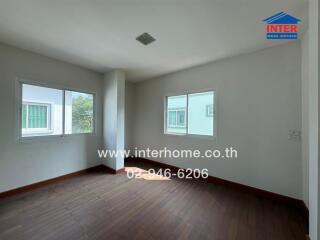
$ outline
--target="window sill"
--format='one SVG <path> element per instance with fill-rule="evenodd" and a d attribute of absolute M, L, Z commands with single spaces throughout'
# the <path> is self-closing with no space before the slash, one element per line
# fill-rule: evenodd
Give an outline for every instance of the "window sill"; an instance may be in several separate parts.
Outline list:
<path fill-rule="evenodd" d="M 53 131 L 47 130 L 40 130 L 42 131 L 38 130 L 40 131 L 23 131 L 22 134 L 23 136 L 20 138 L 36 137 L 49 136 L 53 136 L 52 133 L 53 135 Z M 35 136 L 34 136 L 35 134 L 39 134 Z"/>
<path fill-rule="evenodd" d="M 164 135 L 173 136 L 181 137 L 198 139 L 209 140 L 216 140 L 216 136 L 214 135 L 215 136 L 202 135 L 186 134 L 181 133 L 180 135 L 180 133 L 176 133 L 164 132 Z"/>
<path fill-rule="evenodd" d="M 95 133 L 78 133 L 74 134 L 70 134 L 54 135 L 33 136 L 19 137 L 18 142 L 20 143 L 37 142 L 42 142 L 48 140 L 48 141 L 53 140 L 66 139 L 64 138 L 79 137 L 83 136 L 86 137 L 95 137 L 98 135 Z"/>

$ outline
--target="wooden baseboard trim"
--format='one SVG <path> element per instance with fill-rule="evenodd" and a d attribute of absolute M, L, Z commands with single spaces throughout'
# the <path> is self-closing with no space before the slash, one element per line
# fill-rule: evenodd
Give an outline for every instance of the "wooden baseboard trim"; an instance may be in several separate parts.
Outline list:
<path fill-rule="evenodd" d="M 116 174 L 119 174 L 125 172 L 125 168 L 121 168 L 121 169 L 116 170 Z"/>
<path fill-rule="evenodd" d="M 104 165 L 100 165 L 92 167 L 86 169 L 71 173 L 57 177 L 39 182 L 28 185 L 14 189 L 3 192 L 0 193 L 0 198 L 3 198 L 15 195 L 21 193 L 25 192 L 38 188 L 54 183 L 68 179 L 79 176 L 85 174 L 89 172 L 100 170 L 102 171 L 106 171 L 106 169 Z"/>
<path fill-rule="evenodd" d="M 101 165 L 106 169 L 108 169 L 106 170 L 114 174 L 118 174 L 124 172 L 125 170 L 125 168 L 117 169 L 117 170 L 105 165 Z"/>
<path fill-rule="evenodd" d="M 291 205 L 297 208 L 303 214 L 306 219 L 308 219 L 309 213 L 309 211 L 307 207 L 302 200 L 297 199 L 287 196 L 260 189 L 242 184 L 212 176 L 210 176 L 205 180 L 207 181 L 216 184 L 227 186 L 231 188 L 237 189 L 241 191 L 253 194 L 262 197 L 277 201 L 281 201 Z M 180 168 L 179 167 L 163 163 L 158 162 L 153 160 L 142 158 L 136 158 L 132 157 L 134 158 L 127 158 L 126 161 L 131 159 L 148 162 L 156 165 L 161 168 L 168 168 L 172 170 L 173 172 L 177 172 Z"/>

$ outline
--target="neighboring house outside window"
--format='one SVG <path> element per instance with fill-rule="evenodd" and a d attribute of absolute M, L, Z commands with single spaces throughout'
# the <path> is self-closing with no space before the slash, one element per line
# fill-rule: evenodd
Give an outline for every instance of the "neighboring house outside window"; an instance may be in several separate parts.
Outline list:
<path fill-rule="evenodd" d="M 180 108 L 175 109 L 168 109 L 169 119 L 168 117 L 169 122 L 168 123 L 168 127 L 173 128 L 185 128 L 186 124 L 186 110 L 182 108 Z"/>
<path fill-rule="evenodd" d="M 213 117 L 214 111 L 213 104 L 209 104 L 207 105 L 206 106 L 206 116 L 209 117 Z"/>
<path fill-rule="evenodd" d="M 215 124 L 214 99 L 214 91 L 201 91 L 199 92 L 195 92 L 179 95 L 175 95 L 167 96 L 165 100 L 165 115 L 166 119 L 165 126 L 165 133 L 172 134 L 190 135 L 215 136 L 214 122 Z"/>
<path fill-rule="evenodd" d="M 22 107 L 22 129 L 24 133 L 28 133 L 31 134 L 37 132 L 46 132 L 50 131 L 51 127 L 50 128 L 51 110 L 51 105 L 49 104 L 43 103 L 27 102 L 23 102 Z"/>

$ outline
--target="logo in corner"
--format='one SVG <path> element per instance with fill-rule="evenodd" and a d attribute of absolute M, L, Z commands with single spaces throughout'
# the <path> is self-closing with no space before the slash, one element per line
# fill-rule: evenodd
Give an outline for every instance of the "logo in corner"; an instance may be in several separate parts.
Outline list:
<path fill-rule="evenodd" d="M 284 12 L 280 12 L 263 20 L 266 24 L 266 39 L 275 40 L 291 40 L 298 39 L 298 23 L 302 21 Z"/>

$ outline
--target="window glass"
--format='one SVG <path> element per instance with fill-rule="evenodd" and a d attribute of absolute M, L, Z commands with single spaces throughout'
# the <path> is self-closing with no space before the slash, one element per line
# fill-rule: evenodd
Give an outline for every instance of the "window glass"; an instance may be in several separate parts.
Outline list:
<path fill-rule="evenodd" d="M 211 90 L 211 92 L 206 92 L 190 94 L 188 96 L 188 134 L 204 135 L 213 136 L 213 128 L 214 124 L 213 119 L 213 114 L 214 94 Z"/>
<path fill-rule="evenodd" d="M 213 105 L 214 104 L 208 104 L 207 107 L 207 116 L 209 117 L 213 117 L 214 110 Z"/>
<path fill-rule="evenodd" d="M 83 93 L 72 91 L 65 91 L 65 134 L 82 133 L 93 133 L 94 129 L 94 121 L 93 117 L 94 111 L 94 95 L 92 94 Z"/>
<path fill-rule="evenodd" d="M 167 129 L 166 129 L 168 133 L 180 133 L 185 134 L 186 132 L 186 116 L 187 100 L 187 96 L 185 95 L 180 95 L 182 96 L 177 96 L 167 97 Z"/>
<path fill-rule="evenodd" d="M 177 133 L 184 134 L 197 135 L 214 136 L 214 123 L 215 119 L 214 104 L 214 91 L 209 91 L 207 92 L 202 92 L 189 94 L 185 95 L 171 96 L 166 98 L 166 133 Z"/>
<path fill-rule="evenodd" d="M 185 127 L 186 123 L 185 125 L 185 119 L 186 111 L 184 110 L 180 111 L 182 110 L 178 111 L 177 112 L 177 126 L 184 127 Z"/>
<path fill-rule="evenodd" d="M 169 116 L 169 127 L 173 127 L 176 126 L 176 111 L 171 111 L 173 110 L 169 111 L 168 110 Z"/>
<path fill-rule="evenodd" d="M 22 96 L 21 117 L 22 137 L 34 136 L 49 135 L 59 135 L 63 133 L 62 129 L 63 123 L 62 117 L 63 107 L 63 91 L 61 90 L 37 86 L 25 84 L 22 84 Z"/>

